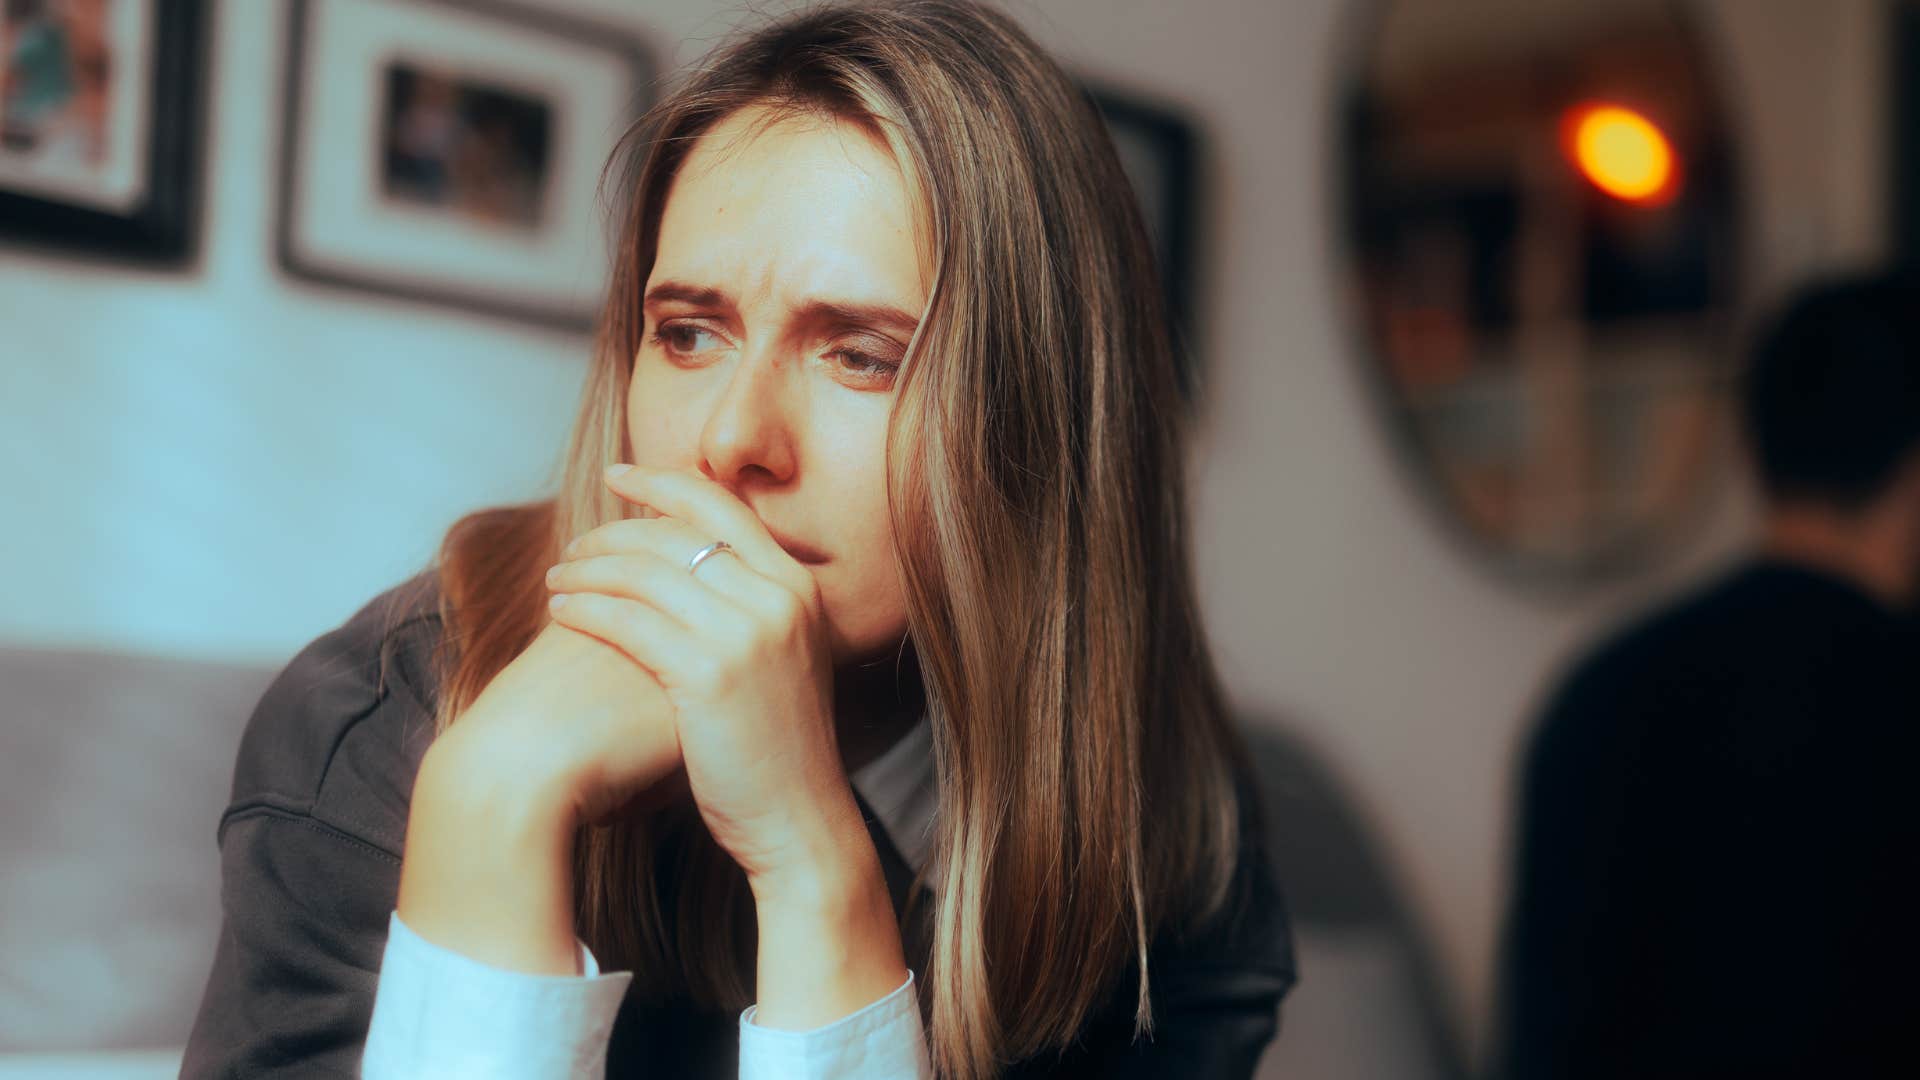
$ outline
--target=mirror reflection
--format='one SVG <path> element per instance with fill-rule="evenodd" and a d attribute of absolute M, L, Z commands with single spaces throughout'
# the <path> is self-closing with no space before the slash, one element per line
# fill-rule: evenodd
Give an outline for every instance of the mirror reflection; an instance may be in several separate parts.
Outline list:
<path fill-rule="evenodd" d="M 1652 0 L 1591 5 L 1562 0 L 1398 0 L 1379 5 L 1363 37 L 1345 130 L 1351 292 L 1389 416 L 1417 473 L 1448 520 L 1500 566 L 1526 577 L 1579 577 L 1645 559 L 1673 536 L 1712 479 L 1723 445 L 1727 331 L 1735 289 L 1735 180 L 1725 124 L 1705 52 L 1680 4 Z"/>

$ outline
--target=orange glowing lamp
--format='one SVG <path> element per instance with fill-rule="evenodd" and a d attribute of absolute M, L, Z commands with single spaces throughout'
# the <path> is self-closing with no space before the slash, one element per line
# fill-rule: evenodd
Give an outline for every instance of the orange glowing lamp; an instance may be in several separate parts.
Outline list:
<path fill-rule="evenodd" d="M 1570 109 L 1565 126 L 1567 152 L 1583 176 L 1605 193 L 1626 202 L 1651 207 L 1670 203 L 1679 190 L 1679 164 L 1671 142 L 1660 128 L 1641 113 L 1617 104 L 1587 104 Z"/>

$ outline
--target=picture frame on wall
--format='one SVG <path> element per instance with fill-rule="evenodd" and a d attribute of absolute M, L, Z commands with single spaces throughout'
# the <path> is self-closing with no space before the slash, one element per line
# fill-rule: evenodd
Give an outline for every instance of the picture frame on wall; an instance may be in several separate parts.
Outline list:
<path fill-rule="evenodd" d="M 194 254 L 199 206 L 207 18 L 206 0 L 0 0 L 0 241 L 158 264 L 182 263 Z"/>
<path fill-rule="evenodd" d="M 1201 135 L 1197 124 L 1181 110 L 1118 87 L 1082 79 L 1083 88 L 1101 113 L 1143 213 L 1160 271 L 1166 308 L 1179 359 L 1182 393 L 1191 402 L 1199 390 L 1193 309 L 1198 242 L 1197 200 Z"/>
<path fill-rule="evenodd" d="M 489 0 L 295 0 L 289 14 L 277 246 L 279 264 L 292 276 L 322 284 L 475 311 L 582 333 L 592 329 L 608 262 L 606 228 L 598 195 L 602 169 L 619 138 L 648 105 L 657 71 L 642 40 L 605 26 Z"/>

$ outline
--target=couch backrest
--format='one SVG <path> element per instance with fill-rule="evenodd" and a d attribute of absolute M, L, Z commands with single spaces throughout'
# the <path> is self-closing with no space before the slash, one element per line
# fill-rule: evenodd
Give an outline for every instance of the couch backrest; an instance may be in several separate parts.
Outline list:
<path fill-rule="evenodd" d="M 0 1052 L 165 1047 L 184 1043 L 209 971 L 220 922 L 219 868 L 215 829 L 229 796 L 235 755 L 245 722 L 276 670 L 95 652 L 0 648 Z"/>

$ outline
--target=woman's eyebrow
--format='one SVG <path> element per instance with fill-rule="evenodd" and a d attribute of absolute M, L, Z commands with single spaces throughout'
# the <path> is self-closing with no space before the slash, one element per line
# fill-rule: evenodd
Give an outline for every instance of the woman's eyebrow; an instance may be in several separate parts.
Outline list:
<path fill-rule="evenodd" d="M 643 306 L 650 307 L 662 302 L 678 301 L 697 306 L 733 307 L 732 297 L 718 289 L 697 286 L 675 281 L 664 281 L 649 289 L 643 299 Z"/>
<path fill-rule="evenodd" d="M 918 327 L 919 319 L 905 310 L 894 305 L 841 300 L 813 299 L 801 305 L 795 312 L 796 318 L 806 321 L 866 325 L 891 329 L 910 337 Z M 644 296 L 643 306 L 650 307 L 662 302 L 677 301 L 696 306 L 733 308 L 734 297 L 723 290 L 675 281 L 663 281 L 650 288 Z"/>
<path fill-rule="evenodd" d="M 897 307 L 885 304 L 821 300 L 813 300 L 798 308 L 797 317 L 810 322 L 861 325 L 893 330 L 908 337 L 912 337 L 920 321 L 909 313 Z"/>

